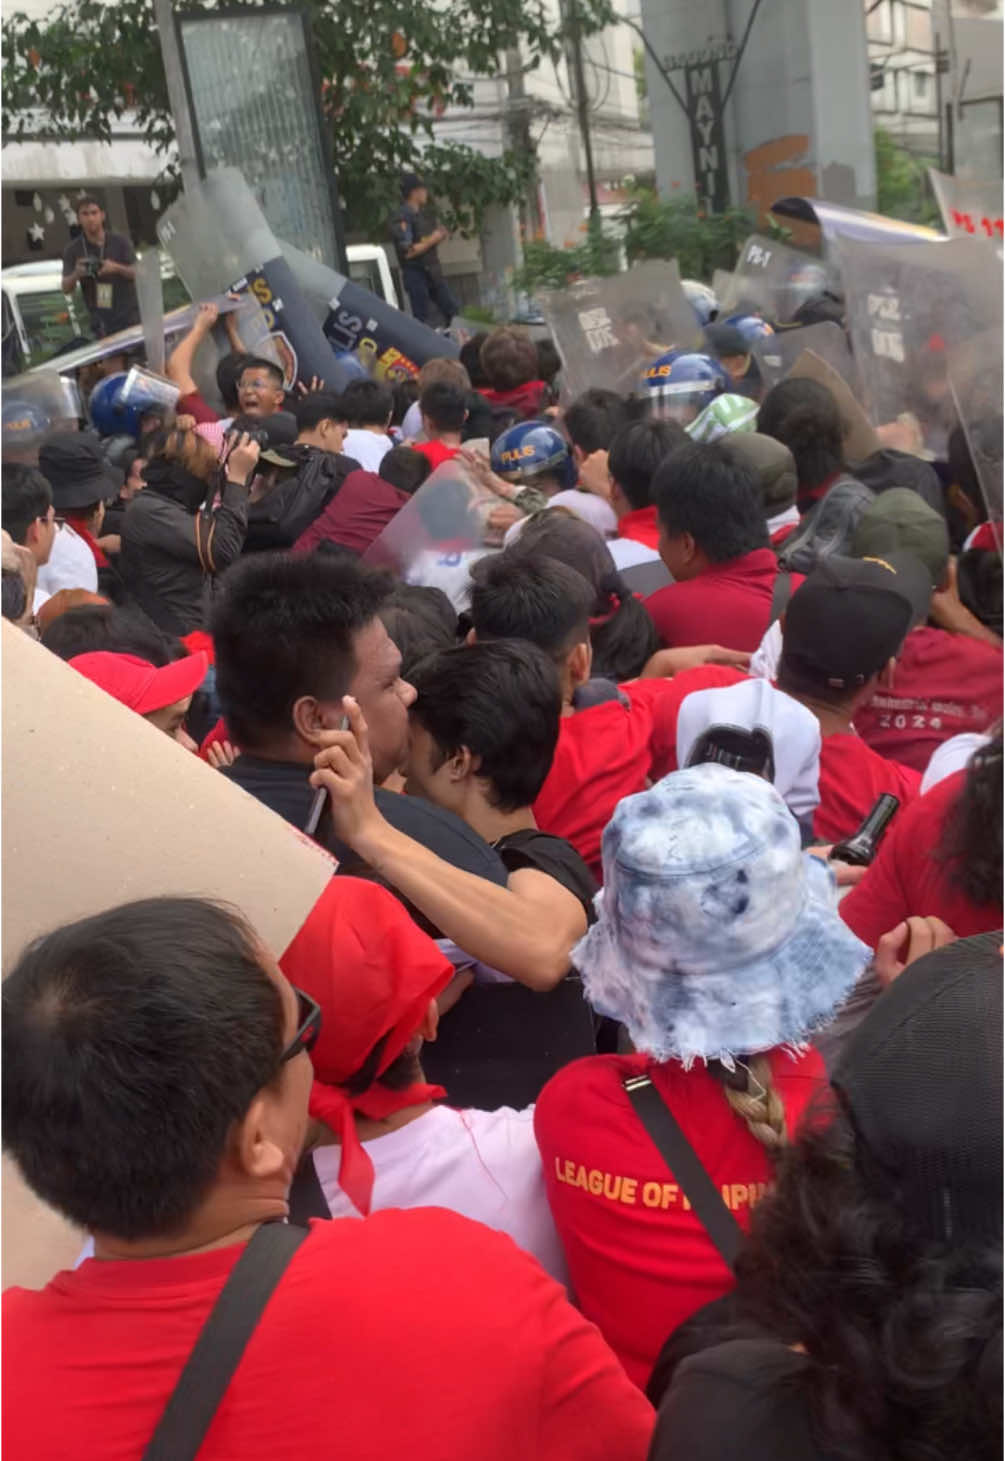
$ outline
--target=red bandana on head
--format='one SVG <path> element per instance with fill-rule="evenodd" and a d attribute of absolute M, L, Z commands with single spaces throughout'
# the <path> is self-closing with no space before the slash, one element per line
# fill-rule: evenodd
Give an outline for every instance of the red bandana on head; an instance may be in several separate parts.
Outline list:
<path fill-rule="evenodd" d="M 344 1087 L 358 1071 L 379 1041 L 384 1040 L 373 1081 L 391 1066 L 419 1030 L 429 1004 L 451 981 L 454 967 L 391 894 L 375 884 L 348 877 L 333 877 L 279 963 L 288 979 L 319 1002 L 323 1015 L 321 1031 L 311 1055 L 315 1075 L 309 1113 L 329 1126 L 341 1141 L 340 1186 L 363 1215 L 369 1214 L 374 1174 L 372 1163 L 356 1133 L 353 1112 L 378 1120 L 408 1107 L 445 1096 L 444 1088 L 417 1083 L 395 1092 L 376 1083 L 360 1094 L 349 1094 Z"/>

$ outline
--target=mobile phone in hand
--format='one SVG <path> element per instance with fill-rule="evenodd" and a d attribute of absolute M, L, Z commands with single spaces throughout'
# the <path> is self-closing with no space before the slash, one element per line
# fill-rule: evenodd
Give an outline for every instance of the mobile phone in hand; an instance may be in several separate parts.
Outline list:
<path fill-rule="evenodd" d="M 316 836 L 328 795 L 327 788 L 321 787 L 316 790 L 307 820 L 303 829 L 306 835 L 312 837 Z M 343 715 L 337 728 L 341 731 L 349 730 L 349 720 L 347 715 Z"/>

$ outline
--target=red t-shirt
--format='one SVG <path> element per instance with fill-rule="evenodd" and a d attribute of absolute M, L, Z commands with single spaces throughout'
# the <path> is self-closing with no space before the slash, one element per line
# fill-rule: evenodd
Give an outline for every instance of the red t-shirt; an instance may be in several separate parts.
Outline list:
<path fill-rule="evenodd" d="M 531 420 L 541 416 L 550 395 L 549 387 L 545 381 L 534 380 L 508 390 L 499 390 L 489 387 L 481 388 L 478 393 L 493 407 L 504 409 L 509 408 L 519 413 L 522 419 Z"/>
<path fill-rule="evenodd" d="M 963 938 L 1000 929 L 1004 919 L 1001 899 L 989 904 L 976 904 L 954 879 L 954 865 L 941 859 L 947 815 L 956 807 L 968 774 L 964 769 L 946 778 L 895 816 L 875 860 L 864 878 L 838 905 L 842 918 L 858 937 L 875 949 L 880 938 L 910 916 L 938 917 Z"/>
<path fill-rule="evenodd" d="M 337 543 L 362 555 L 402 507 L 410 500 L 409 495 L 374 473 L 358 468 L 348 474 L 335 496 L 320 515 L 295 542 L 293 551 L 313 551 L 323 540 Z"/>
<path fill-rule="evenodd" d="M 623 538 L 629 538 L 657 551 L 660 530 L 656 506 L 648 506 L 633 511 L 620 518 L 618 522 L 618 535 Z"/>
<path fill-rule="evenodd" d="M 214 423 L 221 420 L 219 414 L 209 406 L 199 392 L 196 391 L 179 397 L 175 404 L 175 415 L 191 415 L 198 424 Z"/>
<path fill-rule="evenodd" d="M 729 1270 L 674 1181 L 674 1177 L 635 1113 L 621 1082 L 627 1076 L 648 1072 L 742 1228 L 748 1228 L 750 1207 L 772 1183 L 773 1169 L 769 1153 L 728 1105 L 722 1086 L 698 1063 L 688 1073 L 676 1062 L 661 1064 L 637 1055 L 585 1057 L 560 1070 L 543 1089 L 535 1107 L 535 1128 L 551 1208 L 566 1255 L 572 1287 L 585 1316 L 596 1323 L 634 1381 L 643 1386 L 669 1333 L 701 1306 L 725 1294 L 732 1284 Z M 779 1050 L 768 1057 L 791 1134 L 812 1095 L 827 1083 L 823 1062 L 814 1050 L 795 1061 Z"/>
<path fill-rule="evenodd" d="M 431 469 L 435 469 L 441 464 L 454 458 L 461 449 L 455 446 L 449 446 L 438 440 L 414 443 L 413 449 L 425 457 L 430 464 Z"/>
<path fill-rule="evenodd" d="M 779 570 L 777 558 L 770 548 L 763 548 L 712 567 L 694 579 L 676 582 L 659 590 L 645 601 L 664 646 L 673 648 L 712 643 L 736 650 L 752 652 L 757 649 L 769 625 L 774 584 Z M 795 592 L 803 580 L 801 575 L 792 574 L 790 591 Z"/>
<path fill-rule="evenodd" d="M 589 866 L 598 883 L 602 881 L 601 837 L 620 799 L 643 790 L 646 786 L 676 768 L 676 717 L 680 702 L 692 689 L 730 683 L 743 676 L 726 667 L 704 667 L 667 679 L 635 680 L 619 687 L 630 704 L 626 706 L 616 699 L 563 717 L 552 766 L 533 808 L 538 828 L 570 841 Z"/>
<path fill-rule="evenodd" d="M 919 795 L 921 778 L 917 771 L 881 756 L 855 734 L 840 733 L 824 736 L 821 743 L 819 783 L 820 803 L 814 815 L 813 830 L 816 838 L 825 843 L 837 842 L 856 832 L 882 793 L 891 793 L 901 801 L 901 809 Z"/>
<path fill-rule="evenodd" d="M 199 1451 L 200 1461 L 296 1461 L 332 1456 L 377 1461 L 396 1456 L 436 1457 L 436 1461 L 513 1461 L 514 1457 L 560 1461 L 644 1461 L 654 1416 L 593 1328 L 569 1305 L 561 1287 L 508 1238 L 441 1209 L 378 1212 L 366 1220 L 315 1222 L 269 1301 Z M 41 1292 L 9 1288 L 4 1295 L 3 1443 L 8 1455 L 40 1461 L 134 1461 L 141 1456 L 214 1301 L 242 1249 L 238 1246 L 170 1259 L 131 1262 L 87 1260 L 76 1272 L 62 1272 Z"/>
<path fill-rule="evenodd" d="M 1001 647 L 934 627 L 922 626 L 907 635 L 897 662 L 892 691 L 881 689 L 855 716 L 856 730 L 878 753 L 897 760 L 923 773 L 936 747 L 959 732 L 983 732 L 1001 716 L 1003 692 L 1003 657 Z"/>

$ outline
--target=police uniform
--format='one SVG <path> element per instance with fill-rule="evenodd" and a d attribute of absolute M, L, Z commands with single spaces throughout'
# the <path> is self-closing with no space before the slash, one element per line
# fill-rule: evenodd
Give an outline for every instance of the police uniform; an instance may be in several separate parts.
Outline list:
<path fill-rule="evenodd" d="M 436 225 L 434 219 L 423 210 L 416 209 L 404 201 L 392 219 L 392 233 L 404 284 L 414 317 L 425 324 L 429 322 L 430 301 L 438 305 L 447 325 L 458 311 L 459 307 L 444 278 L 436 245 L 412 260 L 406 257 L 410 248 L 433 231 Z"/>

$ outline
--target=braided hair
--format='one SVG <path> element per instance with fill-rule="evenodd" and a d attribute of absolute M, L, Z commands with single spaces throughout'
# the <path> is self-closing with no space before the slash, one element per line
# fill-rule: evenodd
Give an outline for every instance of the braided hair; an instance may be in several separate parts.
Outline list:
<path fill-rule="evenodd" d="M 789 1143 L 783 1102 L 774 1084 L 769 1058 L 763 1054 L 737 1060 L 733 1071 L 728 1070 L 720 1061 L 708 1061 L 708 1072 L 723 1084 L 726 1101 L 735 1114 L 745 1121 L 752 1135 L 772 1153 L 778 1153 Z"/>

